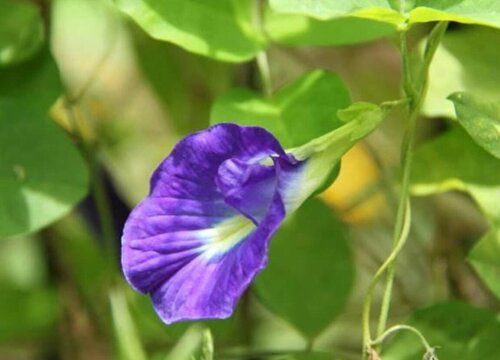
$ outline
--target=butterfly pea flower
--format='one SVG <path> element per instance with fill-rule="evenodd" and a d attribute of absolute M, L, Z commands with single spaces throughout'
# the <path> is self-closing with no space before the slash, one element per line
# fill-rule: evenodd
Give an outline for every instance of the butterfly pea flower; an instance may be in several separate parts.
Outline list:
<path fill-rule="evenodd" d="M 238 300 L 258 273 L 266 266 L 269 241 L 286 217 L 295 210 L 321 186 L 340 157 L 351 145 L 356 136 L 355 127 L 344 126 L 299 148 L 285 151 L 276 138 L 263 128 L 223 123 L 186 137 L 179 142 L 152 175 L 149 194 L 131 213 L 124 227 L 122 239 L 122 266 L 126 279 L 135 290 L 150 295 L 155 309 L 161 319 L 168 324 L 179 321 L 224 318 L 231 315 Z M 330 146 L 340 141 L 344 143 L 339 146 Z"/>

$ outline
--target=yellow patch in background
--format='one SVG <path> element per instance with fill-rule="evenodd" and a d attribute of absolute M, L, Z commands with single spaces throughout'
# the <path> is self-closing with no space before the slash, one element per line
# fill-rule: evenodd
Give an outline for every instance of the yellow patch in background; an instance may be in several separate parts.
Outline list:
<path fill-rule="evenodd" d="M 356 145 L 343 156 L 341 168 L 339 176 L 331 186 L 320 195 L 321 199 L 331 206 L 338 210 L 344 220 L 353 223 L 365 223 L 375 219 L 386 212 L 386 201 L 383 192 L 377 185 L 381 177 L 379 170 L 366 145 L 360 142 Z"/>

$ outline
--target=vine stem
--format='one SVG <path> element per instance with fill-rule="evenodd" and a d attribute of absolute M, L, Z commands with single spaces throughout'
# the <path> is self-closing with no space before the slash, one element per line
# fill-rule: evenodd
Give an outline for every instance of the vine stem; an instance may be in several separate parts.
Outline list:
<path fill-rule="evenodd" d="M 261 80 L 263 90 L 264 94 L 268 97 L 272 96 L 273 91 L 270 68 L 267 53 L 266 51 L 262 51 L 257 54 L 256 59 L 257 65 L 259 72 Z"/>
<path fill-rule="evenodd" d="M 380 344 L 390 335 L 394 333 L 399 331 L 404 330 L 410 331 L 417 335 L 421 341 L 422 345 L 423 345 L 427 352 L 429 352 L 433 351 L 433 349 L 420 331 L 419 330 L 411 326 L 405 325 L 396 325 L 388 329 L 376 339 L 372 341 L 372 345 Z"/>
<path fill-rule="evenodd" d="M 263 93 L 268 97 L 272 97 L 273 90 L 271 74 L 268 56 L 266 50 L 261 50 L 256 56 L 256 63 L 260 78 Z M 263 0 L 253 0 L 253 24 L 256 29 L 262 34 L 263 38 L 268 39 L 267 35 L 265 31 L 263 18 L 264 14 Z"/>
<path fill-rule="evenodd" d="M 405 244 L 410 229 L 411 215 L 409 201 L 407 201 L 404 210 L 404 220 L 401 235 L 398 239 L 396 245 L 392 250 L 389 256 L 375 274 L 370 283 L 366 297 L 363 306 L 363 357 L 365 360 L 372 343 L 370 331 L 370 314 L 374 291 L 376 286 L 383 275 L 396 259 Z"/>
<path fill-rule="evenodd" d="M 376 273 L 370 283 L 363 307 L 363 359 L 367 358 L 372 345 L 370 327 L 370 314 L 374 290 L 383 275 L 387 272 L 380 313 L 377 328 L 378 338 L 384 333 L 388 318 L 395 272 L 395 262 L 406 241 L 409 234 L 411 222 L 410 203 L 410 196 L 409 192 L 414 143 L 418 117 L 426 94 L 428 82 L 428 71 L 434 55 L 447 27 L 448 22 L 440 22 L 434 28 L 429 36 L 424 55 L 423 63 L 415 82 L 410 64 L 406 32 L 400 33 L 400 47 L 403 72 L 403 89 L 406 96 L 410 99 L 409 104 L 408 127 L 402 145 L 401 165 L 402 171 L 401 187 L 393 238 L 393 248 L 389 256 Z"/>

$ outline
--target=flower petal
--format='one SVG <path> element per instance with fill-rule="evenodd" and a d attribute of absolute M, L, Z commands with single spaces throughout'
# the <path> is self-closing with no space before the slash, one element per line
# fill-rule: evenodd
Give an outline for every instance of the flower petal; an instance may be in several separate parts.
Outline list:
<path fill-rule="evenodd" d="M 188 319 L 220 318 L 230 316 L 237 300 L 255 276 L 266 265 L 268 242 L 285 217 L 285 208 L 282 197 L 282 191 L 287 177 L 301 168 L 302 164 L 285 153 L 276 139 L 263 128 L 243 127 L 233 124 L 220 124 L 185 138 L 179 143 L 153 174 L 150 194 L 132 212 L 126 223 L 122 239 L 122 264 L 126 278 L 137 291 L 151 294 L 155 308 L 162 319 L 167 323 Z"/>
<path fill-rule="evenodd" d="M 266 266 L 268 245 L 269 240 L 285 216 L 284 208 L 278 196 L 265 218 L 254 231 L 229 251 L 219 256 L 210 255 L 197 257 L 183 268 L 173 277 L 153 293 L 152 300 L 159 315 L 167 324 L 180 320 L 216 318 L 225 318 L 231 315 L 239 298 L 258 272 Z"/>

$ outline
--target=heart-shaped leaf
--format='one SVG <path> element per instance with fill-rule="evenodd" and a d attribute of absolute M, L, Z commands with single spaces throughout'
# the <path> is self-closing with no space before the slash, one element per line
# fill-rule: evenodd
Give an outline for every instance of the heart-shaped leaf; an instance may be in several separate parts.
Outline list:
<path fill-rule="evenodd" d="M 337 75 L 323 70 L 317 70 L 303 76 L 279 90 L 272 98 L 267 98 L 247 90 L 240 89 L 232 91 L 216 101 L 211 112 L 211 123 L 234 122 L 244 125 L 251 125 L 262 126 L 274 134 L 280 141 L 285 148 L 301 145 L 338 127 L 343 124 L 337 115 L 337 111 L 347 107 L 350 103 L 350 96 L 345 86 Z"/>
<path fill-rule="evenodd" d="M 318 200 L 309 200 L 297 212 L 278 232 L 271 245 L 269 265 L 257 279 L 256 288 L 261 299 L 271 309 L 297 327 L 304 335 L 313 338 L 339 315 L 344 306 L 353 284 L 354 270 L 346 226 L 333 214 L 332 210 Z"/>
<path fill-rule="evenodd" d="M 86 194 L 88 179 L 87 170 L 80 155 L 74 146 L 61 130 L 47 116 L 48 109 L 61 90 L 57 70 L 48 52 L 44 51 L 41 55 L 24 64 L 0 73 L 0 236 L 8 236 L 36 231 L 64 215 Z"/>

